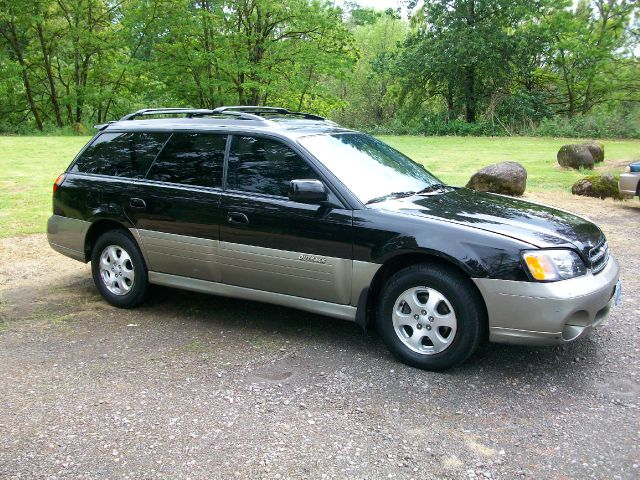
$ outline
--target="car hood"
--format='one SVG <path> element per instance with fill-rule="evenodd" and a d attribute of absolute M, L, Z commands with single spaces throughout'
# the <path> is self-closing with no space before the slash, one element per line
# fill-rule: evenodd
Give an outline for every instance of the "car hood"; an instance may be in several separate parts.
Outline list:
<path fill-rule="evenodd" d="M 511 237 L 541 248 L 574 245 L 587 259 L 589 250 L 601 241 L 603 235 L 600 229 L 590 221 L 569 212 L 543 205 L 496 194 L 482 193 L 463 188 L 453 188 L 444 193 L 425 195 L 419 195 L 372 204 L 371 207 L 403 214 L 439 219 Z"/>

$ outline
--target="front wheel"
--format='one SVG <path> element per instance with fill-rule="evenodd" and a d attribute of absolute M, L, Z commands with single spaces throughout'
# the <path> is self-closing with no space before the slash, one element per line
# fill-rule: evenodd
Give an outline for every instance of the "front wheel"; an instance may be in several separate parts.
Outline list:
<path fill-rule="evenodd" d="M 419 264 L 399 271 L 388 280 L 383 289 L 377 311 L 377 324 L 379 332 L 390 350 L 400 361 L 414 367 L 429 370 L 443 370 L 461 364 L 475 352 L 485 335 L 486 323 L 486 315 L 483 302 L 471 281 L 460 272 L 440 265 Z"/>
<path fill-rule="evenodd" d="M 124 231 L 115 230 L 107 232 L 98 238 L 94 246 L 91 259 L 93 280 L 101 295 L 112 305 L 122 308 L 132 308 L 143 302 L 148 290 L 147 270 L 142 256 L 137 246 L 131 237 Z"/>

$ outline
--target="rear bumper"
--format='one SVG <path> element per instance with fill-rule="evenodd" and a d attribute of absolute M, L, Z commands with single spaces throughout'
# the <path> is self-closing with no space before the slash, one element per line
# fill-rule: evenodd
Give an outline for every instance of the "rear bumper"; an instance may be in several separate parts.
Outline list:
<path fill-rule="evenodd" d="M 638 194 L 638 184 L 640 181 L 640 174 L 636 173 L 624 173 L 620 175 L 619 184 L 619 189 L 622 196 L 632 197 Z"/>
<path fill-rule="evenodd" d="M 533 345 L 552 345 L 566 343 L 580 338 L 605 321 L 614 302 L 614 294 L 619 276 L 619 265 L 612 256 L 605 269 L 596 275 L 589 273 L 581 277 L 563 281 L 548 283 L 522 282 L 488 279 L 474 279 L 485 301 L 489 315 L 490 341 L 494 342 Z"/>
<path fill-rule="evenodd" d="M 56 215 L 52 215 L 49 219 L 47 225 L 47 237 L 51 248 L 68 257 L 84 262 L 86 262 L 84 248 L 84 244 L 87 231 L 91 223 L 86 221 Z"/>

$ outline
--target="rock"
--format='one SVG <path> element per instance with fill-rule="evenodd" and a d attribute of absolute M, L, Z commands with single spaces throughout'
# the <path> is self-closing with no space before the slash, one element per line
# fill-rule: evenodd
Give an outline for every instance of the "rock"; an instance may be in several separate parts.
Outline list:
<path fill-rule="evenodd" d="M 570 144 L 561 147 L 557 155 L 557 162 L 563 167 L 578 169 L 581 168 L 593 169 L 595 161 L 589 148 L 586 145 Z"/>
<path fill-rule="evenodd" d="M 490 165 L 481 169 L 473 175 L 465 187 L 478 191 L 497 193 L 515 196 L 520 196 L 524 193 L 526 186 L 527 173 L 525 168 L 520 163 L 509 161 Z"/>
<path fill-rule="evenodd" d="M 623 199 L 618 188 L 618 179 L 610 173 L 607 173 L 602 175 L 594 175 L 588 176 L 575 182 L 572 187 L 572 194 L 580 196 L 586 196 L 604 199 L 605 198 Z"/>
<path fill-rule="evenodd" d="M 604 161 L 604 144 L 597 142 L 585 142 L 584 144 L 589 150 L 592 156 L 595 163 L 600 163 Z"/>

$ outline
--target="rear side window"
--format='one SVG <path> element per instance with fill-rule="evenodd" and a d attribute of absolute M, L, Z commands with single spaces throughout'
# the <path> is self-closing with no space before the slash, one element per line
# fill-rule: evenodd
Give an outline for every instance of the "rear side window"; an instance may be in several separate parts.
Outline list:
<path fill-rule="evenodd" d="M 227 136 L 223 135 L 200 133 L 174 133 L 173 135 L 152 166 L 146 178 L 152 180 L 209 187 L 221 187 L 222 181 L 223 167 Z"/>
<path fill-rule="evenodd" d="M 129 133 L 107 133 L 100 134 L 82 154 L 72 167 L 70 172 L 81 173 L 87 173 L 132 178 L 143 178 L 152 162 L 169 136 L 168 133 L 133 132 Z"/>
<path fill-rule="evenodd" d="M 287 146 L 280 142 L 272 139 L 244 136 L 233 136 L 229 157 L 229 168 L 227 182 L 228 188 L 232 189 L 286 197 L 288 194 L 290 181 L 296 179 L 318 179 L 317 175 L 304 159 Z"/>

